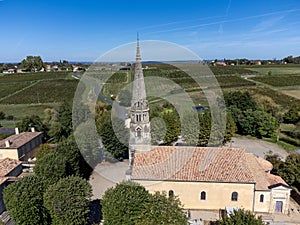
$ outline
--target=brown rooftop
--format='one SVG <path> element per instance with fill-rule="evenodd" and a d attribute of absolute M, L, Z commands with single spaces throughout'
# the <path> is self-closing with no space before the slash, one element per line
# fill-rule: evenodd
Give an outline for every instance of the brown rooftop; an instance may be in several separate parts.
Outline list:
<path fill-rule="evenodd" d="M 19 134 L 15 134 L 4 139 L 5 140 L 0 140 L 0 149 L 15 149 L 20 147 L 37 137 L 43 133 L 41 132 L 23 132 Z M 6 147 L 6 141 L 9 141 L 9 147 Z"/>
<path fill-rule="evenodd" d="M 201 147 L 173 146 L 159 146 L 148 152 L 136 152 L 135 155 L 131 179 L 136 180 L 162 180 L 185 181 L 198 181 L 221 182 L 231 182 L 254 183 L 256 182 L 248 166 L 245 155 L 244 150 L 240 148 L 223 148 Z"/>
<path fill-rule="evenodd" d="M 0 185 L 1 185 L 6 182 L 9 178 L 7 177 L 0 177 Z"/>
<path fill-rule="evenodd" d="M 254 176 L 256 183 L 255 189 L 258 190 L 267 190 L 271 189 L 269 187 L 274 185 L 281 184 L 287 186 L 288 186 L 284 180 L 279 176 L 274 175 L 267 172 L 266 168 L 269 169 L 271 165 L 267 166 L 268 164 L 265 162 L 266 160 L 256 156 L 251 153 L 246 153 L 246 155 L 247 161 L 252 173 Z"/>
<path fill-rule="evenodd" d="M 4 177 L 8 175 L 11 171 L 21 164 L 21 162 L 17 160 L 8 158 L 6 158 L 0 161 L 0 177 Z"/>

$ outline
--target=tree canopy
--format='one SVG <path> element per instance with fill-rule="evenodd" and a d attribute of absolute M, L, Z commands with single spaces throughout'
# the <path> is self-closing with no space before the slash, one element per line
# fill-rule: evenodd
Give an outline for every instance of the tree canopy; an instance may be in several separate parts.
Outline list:
<path fill-rule="evenodd" d="M 260 225 L 264 225 L 266 224 L 262 221 L 261 217 L 256 218 L 250 211 L 242 210 L 244 209 L 240 209 L 238 210 L 234 210 L 234 212 L 229 214 L 229 216 L 224 216 L 226 217 L 216 222 L 220 225 Z"/>
<path fill-rule="evenodd" d="M 11 217 L 16 224 L 21 225 L 33 225 L 50 224 L 50 216 L 47 209 L 43 205 L 43 194 L 45 186 L 43 180 L 36 176 L 29 176 L 21 179 L 20 180 L 10 184 L 4 189 L 3 194 L 3 199 L 6 207 Z"/>
<path fill-rule="evenodd" d="M 88 220 L 89 208 L 89 203 L 92 193 L 92 189 L 89 183 L 85 180 L 79 177 L 70 176 L 70 177 L 63 178 L 53 185 L 48 188 L 44 194 L 44 203 L 45 207 L 49 210 L 53 223 L 57 225 L 66 225 L 64 224 L 73 225 L 86 225 Z"/>
<path fill-rule="evenodd" d="M 27 56 L 26 59 L 22 60 L 21 65 L 21 67 L 25 69 L 27 71 L 40 71 L 44 66 L 43 62 L 40 56 Z"/>
<path fill-rule="evenodd" d="M 155 192 L 154 194 L 150 196 L 150 200 L 146 205 L 145 211 L 143 215 L 139 224 L 148 225 L 157 225 L 161 224 L 176 225 L 183 225 L 187 224 L 187 219 L 186 215 L 182 209 L 182 207 L 181 203 L 177 197 L 173 196 L 167 197 L 167 194 L 165 192 L 161 193 L 159 192 Z"/>
<path fill-rule="evenodd" d="M 102 206 L 102 211 L 104 219 L 104 225 L 124 224 L 125 225 L 135 225 L 139 224 L 146 225 L 168 224 L 173 225 L 187 225 L 187 219 L 185 214 L 182 209 L 182 206 L 178 198 L 174 196 L 167 197 L 165 192 L 161 193 L 157 192 L 152 195 L 142 186 L 132 181 L 127 181 L 118 184 L 114 187 L 111 188 L 106 191 L 101 202 Z"/>

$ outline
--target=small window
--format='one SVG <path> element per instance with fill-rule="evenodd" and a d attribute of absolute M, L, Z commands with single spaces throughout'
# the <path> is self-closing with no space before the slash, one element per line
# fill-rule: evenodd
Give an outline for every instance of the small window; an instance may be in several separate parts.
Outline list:
<path fill-rule="evenodd" d="M 231 196 L 231 201 L 238 201 L 238 193 L 237 192 L 233 192 Z"/>
<path fill-rule="evenodd" d="M 137 137 L 141 137 L 141 129 L 139 128 L 137 128 Z"/>
<path fill-rule="evenodd" d="M 173 197 L 174 195 L 174 191 L 173 190 L 169 190 L 169 197 Z"/>
<path fill-rule="evenodd" d="M 206 192 L 204 191 L 202 191 L 200 195 L 200 199 L 202 200 L 206 200 Z"/>
<path fill-rule="evenodd" d="M 264 195 L 262 193 L 260 196 L 260 202 L 264 202 Z"/>

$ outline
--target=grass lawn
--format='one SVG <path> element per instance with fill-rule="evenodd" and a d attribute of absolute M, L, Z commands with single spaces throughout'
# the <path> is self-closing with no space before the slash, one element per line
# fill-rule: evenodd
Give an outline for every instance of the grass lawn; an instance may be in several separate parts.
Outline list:
<path fill-rule="evenodd" d="M 46 108 L 50 108 L 57 107 L 60 105 L 57 103 L 47 103 L 43 104 L 14 104 L 16 105 L 10 104 L 0 104 L 0 111 L 2 111 L 7 115 L 13 115 L 15 118 L 15 120 L 19 120 L 26 116 L 37 115 L 41 117 L 42 119 L 45 115 L 44 116 L 44 111 Z M 4 119 L 3 124 L 9 124 L 9 122 L 6 122 Z"/>

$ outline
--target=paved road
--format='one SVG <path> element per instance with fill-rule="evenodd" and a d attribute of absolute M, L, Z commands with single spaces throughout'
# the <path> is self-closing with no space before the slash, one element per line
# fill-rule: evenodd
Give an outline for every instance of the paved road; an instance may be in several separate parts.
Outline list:
<path fill-rule="evenodd" d="M 244 148 L 246 152 L 253 153 L 263 158 L 267 152 L 272 151 L 273 153 L 277 153 L 281 158 L 283 160 L 285 159 L 288 154 L 285 150 L 274 143 L 272 143 L 257 139 L 254 138 L 241 136 L 242 137 L 233 137 L 231 142 L 226 145 L 230 147 Z"/>

